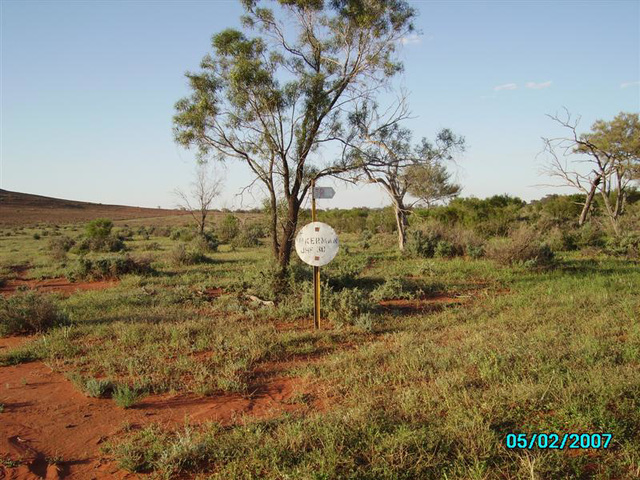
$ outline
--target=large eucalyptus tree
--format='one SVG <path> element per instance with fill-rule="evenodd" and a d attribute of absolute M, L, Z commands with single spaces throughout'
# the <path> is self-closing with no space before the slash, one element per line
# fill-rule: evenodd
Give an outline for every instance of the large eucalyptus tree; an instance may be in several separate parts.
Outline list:
<path fill-rule="evenodd" d="M 190 96 L 179 101 L 174 119 L 175 140 L 182 146 L 196 148 L 201 157 L 232 158 L 244 162 L 267 191 L 270 203 L 272 248 L 283 273 L 289 264 L 300 208 L 313 180 L 323 177 L 340 175 L 351 168 L 341 138 L 347 135 L 343 128 L 345 118 L 359 99 L 373 97 L 402 67 L 395 54 L 402 40 L 413 28 L 414 9 L 404 0 L 282 0 L 269 2 L 275 8 L 265 8 L 259 1 L 243 0 L 245 14 L 242 18 L 243 30 L 227 29 L 212 37 L 213 53 L 205 56 L 199 72 L 186 74 L 192 91 Z M 322 159 L 322 153 L 331 153 L 331 159 Z M 284 202 L 285 212 L 277 207 Z M 337 147 L 319 148 L 333 144 Z"/>

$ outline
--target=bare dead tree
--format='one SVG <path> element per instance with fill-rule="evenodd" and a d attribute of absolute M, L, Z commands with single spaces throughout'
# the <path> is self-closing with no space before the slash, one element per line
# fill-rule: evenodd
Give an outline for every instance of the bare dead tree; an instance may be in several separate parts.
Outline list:
<path fill-rule="evenodd" d="M 207 217 L 214 199 L 218 196 L 221 190 L 222 179 L 217 172 L 206 163 L 201 163 L 196 166 L 194 179 L 191 183 L 191 189 L 187 192 L 177 188 L 174 193 L 179 199 L 177 207 L 188 211 L 191 215 L 201 236 L 204 236 Z"/>
<path fill-rule="evenodd" d="M 568 131 L 568 136 L 552 138 L 543 138 L 544 149 L 549 159 L 544 171 L 548 175 L 561 181 L 560 186 L 569 186 L 577 189 L 585 194 L 585 200 L 578 222 L 581 226 L 585 223 L 595 198 L 599 192 L 603 202 L 605 213 L 616 235 L 620 233 L 618 219 L 624 211 L 629 184 L 633 181 L 640 157 L 640 126 L 638 115 L 620 113 L 612 122 L 596 121 L 591 132 L 582 134 L 577 133 L 580 117 L 573 118 L 565 108 L 565 116 L 547 115 Z"/>

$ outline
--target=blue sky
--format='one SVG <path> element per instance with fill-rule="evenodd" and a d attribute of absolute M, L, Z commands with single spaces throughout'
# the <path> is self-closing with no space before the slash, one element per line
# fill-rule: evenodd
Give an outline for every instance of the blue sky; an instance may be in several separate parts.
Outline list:
<path fill-rule="evenodd" d="M 167 207 L 175 205 L 174 188 L 188 185 L 195 161 L 192 153 L 174 145 L 171 128 L 174 102 L 188 93 L 184 71 L 197 69 L 201 57 L 209 51 L 211 34 L 237 24 L 241 10 L 235 1 L 2 1 L 2 185 L 5 189 L 94 202 Z M 598 118 L 609 119 L 621 111 L 640 111 L 640 1 L 620 1 L 468 1 L 412 2 L 421 12 L 417 22 L 421 35 L 409 38 L 400 52 L 406 67 L 400 83 L 409 91 L 411 109 L 416 118 L 409 122 L 417 137 L 432 137 L 439 128 L 448 127 L 467 138 L 468 150 L 458 163 L 457 171 L 465 197 L 507 193 L 531 200 L 553 190 L 537 186 L 550 180 L 540 175 L 542 136 L 556 136 L 560 131 L 545 115 L 566 108 L 582 117 L 581 126 L 584 131 Z M 224 190 L 216 206 L 232 208 L 256 206 L 261 192 L 239 198 L 238 191 L 252 179 L 240 163 L 227 164 Z M 389 202 L 375 186 L 353 187 L 338 186 L 335 200 L 322 202 L 324 207 L 381 206 Z"/>

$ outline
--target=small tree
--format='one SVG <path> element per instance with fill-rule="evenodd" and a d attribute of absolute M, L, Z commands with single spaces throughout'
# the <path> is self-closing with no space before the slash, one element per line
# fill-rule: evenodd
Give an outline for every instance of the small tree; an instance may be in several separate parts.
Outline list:
<path fill-rule="evenodd" d="M 422 203 L 428 206 L 438 201 L 446 200 L 455 196 L 460 192 L 461 187 L 453 182 L 444 162 L 452 159 L 455 153 L 465 151 L 465 141 L 463 137 L 455 135 L 448 129 L 440 130 L 434 144 L 424 138 L 415 146 L 411 145 L 412 135 L 410 130 L 399 124 L 408 117 L 404 99 L 401 99 L 397 108 L 387 115 L 379 113 L 375 105 L 363 105 L 349 118 L 359 134 L 349 142 L 354 163 L 360 166 L 359 171 L 369 183 L 375 183 L 381 186 L 390 197 L 394 209 L 398 234 L 398 244 L 401 251 L 405 248 L 409 211 L 416 203 Z M 416 198 L 408 204 L 405 199 L 408 193 Z"/>
<path fill-rule="evenodd" d="M 191 215 L 201 236 L 205 236 L 205 229 L 207 217 L 213 201 L 220 194 L 221 179 L 217 177 L 215 171 L 211 169 L 207 163 L 201 163 L 196 166 L 194 181 L 191 184 L 191 188 L 189 192 L 178 189 L 174 191 L 179 200 L 178 208 L 188 211 Z"/>
<path fill-rule="evenodd" d="M 638 179 L 638 173 L 640 169 L 640 120 L 638 114 L 619 113 L 610 123 L 599 119 L 592 125 L 591 132 L 578 135 L 577 128 L 580 118 L 573 119 L 565 109 L 566 117 L 548 116 L 568 131 L 567 137 L 543 138 L 546 152 L 550 154 L 550 159 L 546 169 L 547 174 L 561 180 L 563 186 L 571 186 L 585 193 L 585 201 L 579 219 L 579 225 L 583 225 L 590 211 L 595 196 L 599 193 L 602 199 L 605 213 L 616 235 L 620 233 L 619 218 L 624 212 L 628 191 L 632 182 Z M 580 168 L 579 165 L 587 165 L 587 168 Z"/>

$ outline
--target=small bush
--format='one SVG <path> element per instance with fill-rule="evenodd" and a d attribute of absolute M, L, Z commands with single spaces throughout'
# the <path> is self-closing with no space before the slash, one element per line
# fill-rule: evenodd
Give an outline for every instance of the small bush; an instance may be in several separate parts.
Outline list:
<path fill-rule="evenodd" d="M 110 236 L 113 227 L 113 223 L 110 219 L 101 218 L 92 221 L 87 224 L 85 228 L 85 233 L 87 238 L 91 239 L 106 238 Z"/>
<path fill-rule="evenodd" d="M 187 249 L 184 243 L 181 243 L 169 252 L 169 258 L 172 264 L 178 266 L 199 264 L 200 263 L 207 263 L 211 261 L 207 256 L 199 252 Z"/>
<path fill-rule="evenodd" d="M 456 248 L 453 244 L 446 240 L 440 240 L 436 245 L 434 252 L 434 257 L 439 258 L 448 258 L 456 256 L 459 253 Z"/>
<path fill-rule="evenodd" d="M 485 254 L 485 249 L 483 245 L 478 245 L 468 244 L 465 250 L 467 255 L 471 258 L 473 259 L 477 259 L 482 258 Z"/>
<path fill-rule="evenodd" d="M 640 234 L 635 232 L 630 232 L 617 237 L 613 237 L 607 240 L 605 247 L 606 252 L 612 255 L 621 256 L 625 256 L 631 258 L 636 258 L 640 257 Z"/>
<path fill-rule="evenodd" d="M 368 314 L 372 306 L 368 294 L 356 288 L 352 289 L 344 289 L 337 292 L 332 292 L 329 297 L 329 301 L 326 307 L 327 316 L 333 323 L 339 326 L 344 325 L 355 325 L 364 315 Z"/>
<path fill-rule="evenodd" d="M 114 387 L 112 382 L 108 380 L 104 379 L 100 379 L 90 378 L 84 384 L 84 390 L 87 396 L 97 398 L 102 398 L 108 396 L 112 392 Z"/>
<path fill-rule="evenodd" d="M 486 254 L 490 258 L 498 262 L 506 265 L 513 264 L 522 264 L 526 266 L 548 266 L 553 262 L 554 254 L 549 246 L 540 242 L 537 232 L 532 228 L 527 226 L 523 226 L 513 232 L 508 238 L 498 239 L 494 239 L 488 244 Z"/>
<path fill-rule="evenodd" d="M 171 240 L 177 240 L 184 241 L 188 242 L 193 240 L 197 235 L 196 231 L 192 228 L 181 227 L 179 228 L 175 228 L 171 230 L 170 236 L 169 236 Z"/>
<path fill-rule="evenodd" d="M 408 233 L 407 243 L 404 251 L 409 255 L 414 257 L 431 258 L 434 256 L 438 242 L 442 239 L 439 233 L 431 231 L 427 232 L 420 230 L 413 230 Z"/>
<path fill-rule="evenodd" d="M 370 248 L 372 239 L 373 239 L 373 235 L 371 231 L 367 229 L 366 229 L 361 232 L 359 239 L 359 245 L 362 249 L 366 250 Z"/>
<path fill-rule="evenodd" d="M 358 278 L 370 262 L 370 258 L 361 256 L 345 256 L 338 262 L 331 263 L 325 270 L 330 286 L 337 290 L 353 287 L 357 285 Z"/>
<path fill-rule="evenodd" d="M 193 242 L 195 250 L 201 253 L 213 252 L 217 251 L 219 244 L 218 238 L 212 233 L 208 232 L 205 232 L 204 235 L 199 235 L 194 238 Z"/>
<path fill-rule="evenodd" d="M 32 291 L 22 292 L 8 298 L 0 296 L 0 335 L 3 336 L 14 334 L 27 334 L 41 332 L 45 331 L 53 327 L 67 323 L 68 318 L 50 298 Z"/>
<path fill-rule="evenodd" d="M 218 228 L 218 235 L 222 243 L 229 244 L 240 232 L 240 223 L 239 218 L 232 214 L 227 214 L 222 220 Z"/>
<path fill-rule="evenodd" d="M 126 227 L 125 227 L 118 230 L 115 235 L 118 238 L 122 240 L 133 240 L 134 232 L 130 228 Z"/>
<path fill-rule="evenodd" d="M 376 302 L 379 302 L 383 300 L 396 299 L 410 299 L 414 298 L 422 293 L 417 287 L 401 277 L 396 276 L 388 279 L 382 284 L 374 289 L 371 293 L 371 299 Z"/>
<path fill-rule="evenodd" d="M 112 394 L 112 398 L 117 406 L 126 409 L 131 407 L 141 399 L 145 395 L 136 388 L 128 385 L 119 384 L 115 386 Z"/>
<path fill-rule="evenodd" d="M 33 239 L 38 240 L 42 237 L 41 236 L 40 234 L 36 232 L 36 233 L 33 234 Z"/>
<path fill-rule="evenodd" d="M 262 226 L 254 223 L 243 226 L 239 233 L 231 240 L 231 245 L 235 248 L 250 248 L 259 246 L 261 244 L 260 239 L 264 237 L 264 230 Z"/>
<path fill-rule="evenodd" d="M 61 261 L 66 259 L 67 252 L 75 245 L 75 241 L 71 238 L 66 236 L 58 236 L 50 239 L 47 246 L 51 257 L 55 260 Z"/>
<path fill-rule="evenodd" d="M 77 263 L 68 273 L 68 277 L 72 280 L 93 280 L 116 279 L 126 274 L 147 274 L 152 272 L 151 263 L 151 259 L 147 257 L 142 257 L 134 258 L 128 255 L 117 255 L 119 256 L 106 257 L 95 259 L 82 258 L 78 259 Z"/>

